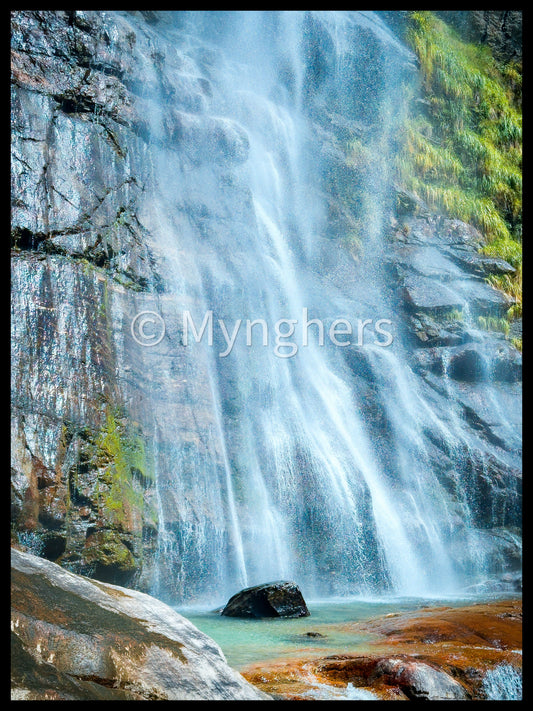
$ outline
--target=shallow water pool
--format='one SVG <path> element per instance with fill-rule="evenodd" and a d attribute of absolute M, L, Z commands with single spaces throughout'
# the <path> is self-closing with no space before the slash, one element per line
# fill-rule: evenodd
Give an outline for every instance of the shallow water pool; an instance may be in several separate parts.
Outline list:
<path fill-rule="evenodd" d="M 226 617 L 212 611 L 202 611 L 184 608 L 176 608 L 179 612 L 220 645 L 230 666 L 240 671 L 249 664 L 285 657 L 318 657 L 336 653 L 364 652 L 367 646 L 368 636 L 340 628 L 343 624 L 366 620 L 386 614 L 420 609 L 429 607 L 456 606 L 483 601 L 470 597 L 450 600 L 404 599 L 378 600 L 335 600 L 308 602 L 309 617 L 293 619 L 289 618 L 245 619 Z"/>

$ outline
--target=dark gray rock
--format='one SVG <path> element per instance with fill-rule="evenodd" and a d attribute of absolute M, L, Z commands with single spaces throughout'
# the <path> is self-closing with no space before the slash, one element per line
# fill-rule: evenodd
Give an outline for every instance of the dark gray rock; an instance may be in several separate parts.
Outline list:
<path fill-rule="evenodd" d="M 515 348 L 506 343 L 502 343 L 497 349 L 492 358 L 492 377 L 496 380 L 507 382 L 518 382 L 522 381 L 522 354 Z"/>
<path fill-rule="evenodd" d="M 296 584 L 292 582 L 278 581 L 244 589 L 230 598 L 221 614 L 226 616 L 262 618 L 267 617 L 285 617 L 292 618 L 309 616 L 309 612 L 300 590 Z"/>
<path fill-rule="evenodd" d="M 485 44 L 489 46 L 499 59 L 505 61 L 520 60 L 522 56 L 522 10 L 474 10 L 472 11 L 438 11 L 444 20 L 452 25 L 467 41 Z"/>
<path fill-rule="evenodd" d="M 458 295 L 456 290 L 436 281 L 424 277 L 414 276 L 409 276 L 404 279 L 402 294 L 408 306 L 415 311 L 427 312 L 436 315 L 445 313 L 454 310 L 461 310 L 464 305 L 464 300 Z"/>
<path fill-rule="evenodd" d="M 416 345 L 429 348 L 451 346 L 455 346 L 468 341 L 472 339 L 465 328 L 463 323 L 460 319 L 438 320 L 438 318 L 432 318 L 429 314 L 417 313 L 408 317 L 408 322 L 416 338 Z"/>
<path fill-rule="evenodd" d="M 480 231 L 475 227 L 458 219 L 441 218 L 438 220 L 438 237 L 444 243 L 450 245 L 463 246 L 468 246 L 474 248 L 478 248 L 484 244 L 486 240 Z"/>
<path fill-rule="evenodd" d="M 422 200 L 413 192 L 397 187 L 395 190 L 395 201 L 396 213 L 398 216 L 407 215 L 416 215 L 420 216 L 429 214 L 429 209 L 426 203 Z"/>
<path fill-rule="evenodd" d="M 510 322 L 510 327 L 509 338 L 516 338 L 522 340 L 523 334 L 523 322 L 521 317 L 514 319 Z"/>
<path fill-rule="evenodd" d="M 414 369 L 418 372 L 422 374 L 429 372 L 438 375 L 444 375 L 445 371 L 445 365 L 443 352 L 440 348 L 434 347 L 429 347 L 414 352 L 413 357 Z"/>
<path fill-rule="evenodd" d="M 469 345 L 452 355 L 447 371 L 449 376 L 457 380 L 472 381 L 480 381 L 488 377 L 488 364 L 485 357 L 476 345 Z"/>
<path fill-rule="evenodd" d="M 426 245 L 440 245 L 441 243 L 435 231 L 435 217 L 430 218 L 406 215 L 402 217 L 401 221 L 396 225 L 392 225 L 392 237 L 393 241 L 404 244 L 417 246 Z"/>
<path fill-rule="evenodd" d="M 459 346 L 449 343 L 451 347 L 444 349 L 449 361 L 446 373 L 451 377 L 459 381 L 476 382 L 490 378 L 494 381 L 505 383 L 516 383 L 522 381 L 522 354 L 505 340 L 492 338 L 487 334 L 483 334 L 474 342 Z M 427 357 L 420 354 L 415 354 L 417 362 L 422 365 L 434 362 L 437 349 L 429 347 Z M 438 363 L 444 362 L 442 355 Z"/>
<path fill-rule="evenodd" d="M 473 314 L 486 316 L 501 317 L 505 316 L 510 307 L 515 303 L 515 299 L 493 287 L 489 283 L 473 279 L 458 281 L 453 284 L 457 294 L 461 295 L 470 305 Z"/>
<path fill-rule="evenodd" d="M 414 273 L 421 276 L 437 279 L 443 282 L 448 282 L 465 277 L 464 273 L 461 268 L 451 261 L 438 247 L 430 246 L 401 245 L 394 248 L 387 259 L 387 263 L 396 265 L 396 273 L 400 278 L 404 274 Z"/>
<path fill-rule="evenodd" d="M 472 253 L 450 249 L 448 253 L 452 259 L 464 269 L 479 276 L 487 276 L 493 274 L 497 275 L 506 274 L 514 274 L 516 271 L 514 267 L 504 260 L 500 258 L 487 256 L 477 253 Z"/>

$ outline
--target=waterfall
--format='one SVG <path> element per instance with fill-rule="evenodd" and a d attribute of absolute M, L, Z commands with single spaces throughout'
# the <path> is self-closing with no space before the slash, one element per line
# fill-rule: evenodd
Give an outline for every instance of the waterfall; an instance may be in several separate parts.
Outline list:
<path fill-rule="evenodd" d="M 509 664 L 500 664 L 487 671 L 483 679 L 483 690 L 488 700 L 522 700 L 522 673 L 513 666 Z"/>
<path fill-rule="evenodd" d="M 486 576 L 486 563 L 470 525 L 468 497 L 461 513 L 436 472 L 433 440 L 443 441 L 457 462 L 470 442 L 452 404 L 448 413 L 436 395 L 429 395 L 411 369 L 395 297 L 388 283 L 386 228 L 392 204 L 393 160 L 405 105 L 404 85 L 414 80 L 414 59 L 375 12 L 199 12 L 169 13 L 155 26 L 128 17 L 137 34 L 135 54 L 146 146 L 138 160 L 146 180 L 139 218 L 159 259 L 162 287 L 156 301 L 167 328 L 155 371 L 152 348 L 143 349 L 142 360 L 155 381 L 172 384 L 163 397 L 154 390 L 152 399 L 159 533 L 155 594 L 177 601 L 221 602 L 242 587 L 277 579 L 295 579 L 308 597 L 389 593 L 416 596 L 454 593 Z M 340 346 L 327 336 L 334 320 L 345 319 L 357 329 L 368 318 L 361 345 Z M 332 214 L 344 207 L 352 213 L 360 249 L 346 242 L 346 232 L 332 233 Z M 191 322 L 198 331 L 211 312 L 214 343 L 193 339 Z M 296 320 L 293 334 L 282 337 L 274 328 L 281 319 Z M 376 329 L 377 320 L 390 326 L 392 344 Z M 227 338 L 239 322 L 233 347 L 226 356 Z M 368 158 L 364 170 L 358 170 L 356 148 Z M 246 343 L 246 323 L 256 322 Z M 291 321 L 283 322 L 282 334 L 291 331 Z"/>

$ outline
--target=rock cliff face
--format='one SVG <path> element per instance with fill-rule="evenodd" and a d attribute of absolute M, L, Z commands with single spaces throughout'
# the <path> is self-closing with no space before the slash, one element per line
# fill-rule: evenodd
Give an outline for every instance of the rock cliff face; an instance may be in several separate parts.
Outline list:
<path fill-rule="evenodd" d="M 153 481 L 138 428 L 120 410 L 124 393 L 114 337 L 113 309 L 120 300 L 131 301 L 138 290 L 145 289 L 150 277 L 150 255 L 134 213 L 136 198 L 143 190 L 130 159 L 140 148 L 127 116 L 131 98 L 121 80 L 134 37 L 120 30 L 115 44 L 106 33 L 103 15 L 71 12 L 14 13 L 13 17 L 13 189 L 12 239 L 13 243 L 13 349 L 14 355 L 13 520 L 21 538 L 33 551 L 81 571 L 130 583 L 145 552 L 149 551 L 156 525 L 149 494 Z"/>
<path fill-rule="evenodd" d="M 185 440 L 198 441 L 193 412 L 183 410 L 178 378 L 169 374 L 167 353 L 143 362 L 143 348 L 134 348 L 129 326 L 134 315 L 143 309 L 161 308 L 161 271 L 151 247 L 151 236 L 139 218 L 147 203 L 145 154 L 147 148 L 146 109 L 140 96 L 145 78 L 132 71 L 136 33 L 128 20 L 105 12 L 14 12 L 12 24 L 13 244 L 13 480 L 12 519 L 19 541 L 34 551 L 77 572 L 147 589 L 153 584 L 152 566 L 158 529 L 153 446 L 154 418 L 150 403 L 159 402 L 161 420 L 179 426 Z M 206 375 L 199 361 L 196 378 L 198 413 L 208 406 Z M 208 89 L 199 82 L 197 86 L 181 86 L 178 103 L 200 101 Z M 180 352 L 172 354 L 176 374 L 180 359 Z M 173 323 L 172 306 L 168 307 L 166 323 Z"/>
<path fill-rule="evenodd" d="M 476 11 L 438 11 L 445 21 L 453 25 L 468 41 L 487 44 L 498 58 L 505 61 L 516 60 L 521 61 L 522 55 L 522 11 L 518 10 L 497 11 L 489 10 L 480 10 Z"/>
<path fill-rule="evenodd" d="M 237 544 L 222 527 L 223 518 L 239 516 L 224 487 L 231 469 L 236 472 L 236 498 L 246 496 L 240 454 L 248 452 L 247 432 L 235 423 L 247 419 L 238 386 L 241 373 L 225 363 L 213 374 L 202 351 L 190 357 L 183 343 L 177 303 L 167 290 L 173 269 L 188 286 L 179 306 L 194 308 L 205 292 L 222 301 L 251 257 L 244 252 L 259 231 L 250 188 L 235 176 L 250 156 L 250 137 L 235 120 L 222 116 L 212 94 L 218 56 L 207 42 L 179 35 L 179 51 L 171 33 L 157 38 L 152 28 L 181 22 L 171 14 L 64 11 L 23 11 L 12 15 L 12 174 L 13 361 L 12 518 L 16 543 L 69 569 L 105 581 L 154 591 L 166 562 L 166 590 L 184 596 L 180 574 L 194 567 L 198 588 L 186 591 L 193 597 L 222 577 L 216 563 L 204 570 L 208 558 L 236 557 Z M 477 255 L 483 237 L 468 225 L 436 215 L 400 189 L 386 196 L 387 230 L 386 259 L 388 298 L 400 320 L 399 336 L 428 408 L 440 413 L 451 434 L 464 433 L 453 444 L 430 419 L 420 436 L 452 513 L 449 527 L 464 526 L 475 532 L 473 547 L 482 544 L 488 572 L 513 578 L 519 574 L 521 355 L 501 337 L 474 329 L 470 317 L 500 317 L 510 302 L 482 280 L 485 275 L 513 270 L 506 263 Z M 335 295 L 349 296 L 361 274 L 342 238 L 360 227 L 365 198 L 361 166 L 346 147 L 355 142 L 367 145 L 380 116 L 374 109 L 387 87 L 370 63 L 387 64 L 367 27 L 358 35 L 372 48 L 364 61 L 351 59 L 343 70 L 353 83 L 349 100 L 337 100 L 331 77 L 332 38 L 317 19 L 307 18 L 303 94 L 311 132 L 320 139 L 321 184 L 315 196 L 326 204 L 327 220 L 312 278 L 318 292 L 327 280 L 337 285 Z M 397 459 L 390 415 L 390 393 L 382 393 L 364 351 L 349 347 L 343 354 L 343 377 L 354 379 L 365 404 L 361 418 L 392 481 Z M 129 327 L 135 314 L 147 309 L 163 314 L 168 337 L 158 349 L 138 348 Z M 175 229 L 185 237 L 176 262 L 168 262 L 163 235 L 171 223 L 166 210 L 172 211 Z M 304 495 L 305 510 L 295 511 L 297 532 L 316 525 L 316 503 Z M 186 172 L 187 191 L 171 193 L 165 204 L 158 199 L 158 181 L 179 181 Z M 325 560 L 319 577 L 335 563 L 323 543 L 336 537 L 322 535 L 316 549 Z M 302 450 L 290 455 L 293 467 L 311 470 L 310 457 Z M 253 381 L 250 402 L 268 403 L 269 392 Z M 301 80 L 287 68 L 280 85 L 292 92 Z M 473 562 L 459 548 L 452 552 L 466 576 Z M 235 244 L 235 260 L 219 257 L 228 244 Z M 413 72 L 411 59 L 400 52 L 402 71 Z M 219 285 L 209 270 L 216 257 Z M 375 536 L 368 505 L 368 519 L 368 537 Z M 272 107 L 261 107 L 266 126 Z M 284 498 L 271 482 L 269 494 Z M 268 452 L 265 466 L 277 464 Z M 382 583 L 381 572 L 367 576 Z M 164 172 L 176 164 L 176 176 Z M 378 567 L 382 551 L 371 560 Z"/>

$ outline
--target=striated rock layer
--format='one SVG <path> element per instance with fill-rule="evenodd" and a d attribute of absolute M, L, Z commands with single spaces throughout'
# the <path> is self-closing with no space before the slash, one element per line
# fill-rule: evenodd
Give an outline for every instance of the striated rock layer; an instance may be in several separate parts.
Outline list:
<path fill-rule="evenodd" d="M 145 200 L 146 164 L 143 160 L 148 138 L 134 63 L 135 29 L 126 19 L 106 13 L 70 11 L 15 12 L 12 16 L 12 249 L 12 354 L 13 366 L 12 473 L 12 521 L 17 543 L 76 572 L 146 590 L 153 586 L 158 522 L 156 483 L 157 463 L 153 446 L 156 401 L 161 451 L 166 437 L 180 437 L 193 447 L 200 443 L 202 423 L 211 424 L 209 386 L 201 355 L 196 358 L 195 372 L 184 366 L 181 351 L 169 348 L 161 354 L 148 353 L 134 342 L 129 327 L 134 315 L 143 310 L 162 310 L 169 330 L 177 319 L 174 304 L 160 295 L 161 277 L 150 234 L 139 219 Z M 191 377 L 195 411 L 184 403 L 188 369 Z M 200 85 L 196 89 L 199 99 L 206 89 Z"/>

